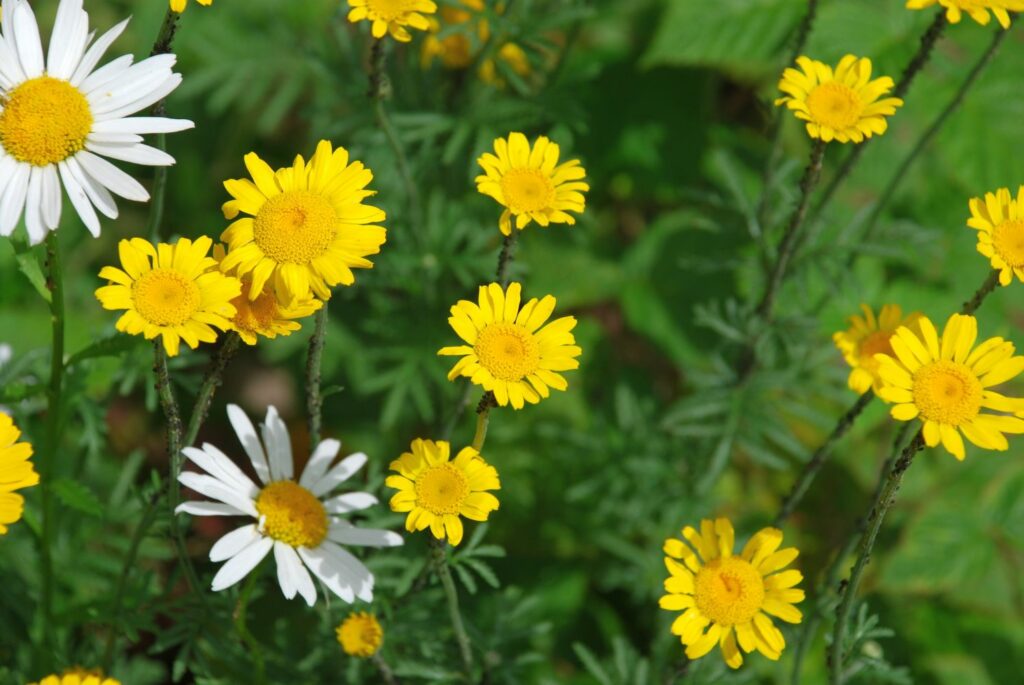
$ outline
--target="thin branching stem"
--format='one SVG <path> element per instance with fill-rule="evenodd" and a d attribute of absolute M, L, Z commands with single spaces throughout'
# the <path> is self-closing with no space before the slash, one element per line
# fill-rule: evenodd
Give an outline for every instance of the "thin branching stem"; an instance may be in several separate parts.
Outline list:
<path fill-rule="evenodd" d="M 307 410 L 309 417 L 309 431 L 310 447 L 315 448 L 321 440 L 322 426 L 322 408 L 321 373 L 323 351 L 326 343 L 327 318 L 329 304 L 325 301 L 316 315 L 314 332 L 310 339 L 308 351 L 306 373 Z"/>
<path fill-rule="evenodd" d="M 146 233 L 154 243 L 159 242 L 161 235 L 161 230 L 165 209 L 165 200 L 168 172 L 168 166 L 157 166 L 154 170 L 154 174 L 151 197 L 151 204 Z M 168 9 L 150 54 L 152 56 L 169 53 L 179 24 L 180 14 Z M 161 151 L 166 151 L 166 133 L 157 133 L 154 138 L 154 147 Z M 165 116 L 166 112 L 163 98 L 151 108 L 152 116 L 159 117 Z"/>
<path fill-rule="evenodd" d="M 215 394 L 218 388 L 223 382 L 223 377 L 226 369 L 238 348 L 241 339 L 236 332 L 230 331 L 226 335 L 208 372 L 201 387 L 182 440 L 182 447 L 192 446 L 195 441 L 202 426 L 206 419 Z"/>
<path fill-rule="evenodd" d="M 378 652 L 373 655 L 371 659 L 378 670 L 385 685 L 399 685 L 392 669 Z"/>
<path fill-rule="evenodd" d="M 253 662 L 255 682 L 256 685 L 266 685 L 264 648 L 252 634 L 248 627 L 246 619 L 249 603 L 259 574 L 255 568 L 246 579 L 241 591 L 234 611 L 233 622 L 237 634 L 250 653 Z"/>
<path fill-rule="evenodd" d="M 459 649 L 465 676 L 468 682 L 473 682 L 473 667 L 474 661 L 471 642 L 463 622 L 459 605 L 458 594 L 447 561 L 444 542 L 431 537 L 431 551 L 435 571 L 441 583 L 447 602 L 450 619 Z"/>

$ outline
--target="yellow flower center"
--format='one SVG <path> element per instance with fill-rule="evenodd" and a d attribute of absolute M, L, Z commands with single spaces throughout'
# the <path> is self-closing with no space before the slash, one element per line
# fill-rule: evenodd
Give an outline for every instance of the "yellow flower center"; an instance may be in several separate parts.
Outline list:
<path fill-rule="evenodd" d="M 745 623 L 751 620 L 761 608 L 765 594 L 763 577 L 749 562 L 739 557 L 733 556 L 728 558 L 720 558 L 709 561 L 700 568 L 695 577 L 695 604 L 702 614 L 714 622 L 725 626 Z"/>
<path fill-rule="evenodd" d="M 983 388 L 978 378 L 967 366 L 948 360 L 940 360 L 928 364 L 920 368 L 913 376 L 913 401 L 923 418 L 942 424 L 957 426 L 970 420 L 977 416 L 981 407 Z"/>
<path fill-rule="evenodd" d="M 326 253 L 336 236 L 338 221 L 337 214 L 327 199 L 318 194 L 300 190 L 284 192 L 267 200 L 256 215 L 254 223 L 254 241 L 266 256 L 279 263 L 307 264 Z"/>
<path fill-rule="evenodd" d="M 337 630 L 337 638 L 345 653 L 349 655 L 364 658 L 368 658 L 377 652 L 382 642 L 383 632 L 379 623 L 373 615 L 361 611 L 348 617 Z"/>
<path fill-rule="evenodd" d="M 479 334 L 474 350 L 482 366 L 497 379 L 508 381 L 517 381 L 535 372 L 539 364 L 539 347 L 533 335 L 521 326 L 505 323 L 487 325 Z"/>
<path fill-rule="evenodd" d="M 6 94 L 0 119 L 0 141 L 5 151 L 19 161 L 41 167 L 60 162 L 82 150 L 92 127 L 93 119 L 88 102 L 83 94 L 68 82 L 47 76 L 42 76 L 24 82 Z"/>
<path fill-rule="evenodd" d="M 153 270 L 143 275 L 133 283 L 132 292 L 135 309 L 142 318 L 152 324 L 160 326 L 177 326 L 189 321 L 201 304 L 201 292 L 196 283 L 179 271 L 161 268 Z"/>
<path fill-rule="evenodd" d="M 837 82 L 827 82 L 817 86 L 807 95 L 806 102 L 810 115 L 815 122 L 836 130 L 840 130 L 852 127 L 859 121 L 864 106 L 856 92 L 847 86 Z"/>
<path fill-rule="evenodd" d="M 384 21 L 394 21 L 402 19 L 413 10 L 415 4 L 415 0 L 367 0 L 366 5 L 369 13 Z"/>
<path fill-rule="evenodd" d="M 992 232 L 993 247 L 996 252 L 1010 267 L 1017 268 L 1024 267 L 1024 219 L 1008 219 L 996 226 Z"/>
<path fill-rule="evenodd" d="M 859 347 L 860 365 L 863 367 L 872 369 L 877 368 L 878 364 L 873 355 L 881 353 L 883 354 L 894 355 L 891 345 L 891 338 L 894 331 L 876 331 L 866 336 L 860 343 Z"/>
<path fill-rule="evenodd" d="M 255 333 L 260 333 L 268 330 L 279 317 L 279 310 L 277 298 L 271 291 L 265 289 L 254 300 L 250 301 L 251 280 L 247 279 L 242 282 L 242 290 L 240 295 L 231 300 L 236 309 L 236 313 L 233 322 L 239 330 Z"/>
<path fill-rule="evenodd" d="M 538 169 L 512 169 L 505 173 L 501 180 L 501 188 L 509 208 L 516 212 L 532 212 L 544 210 L 552 206 L 555 196 L 555 187 L 550 178 Z"/>
<path fill-rule="evenodd" d="M 308 490 L 292 481 L 278 481 L 268 485 L 261 490 L 255 502 L 255 506 L 263 521 L 263 530 L 266 535 L 294 547 L 316 548 L 326 537 L 328 526 L 328 517 L 323 504 Z"/>
<path fill-rule="evenodd" d="M 464 474 L 450 463 L 444 463 L 428 468 L 416 478 L 415 489 L 417 500 L 417 505 L 436 515 L 446 514 L 459 515 L 463 504 L 470 492 L 468 482 Z"/>

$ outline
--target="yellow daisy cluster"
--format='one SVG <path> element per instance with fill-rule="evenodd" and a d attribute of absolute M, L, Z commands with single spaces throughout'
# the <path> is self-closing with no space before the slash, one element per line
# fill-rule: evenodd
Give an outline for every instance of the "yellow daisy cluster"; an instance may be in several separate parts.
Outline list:
<path fill-rule="evenodd" d="M 482 15 L 485 9 L 484 0 L 460 0 L 457 6 L 448 5 L 441 8 L 438 19 L 428 17 L 429 33 L 423 43 L 421 53 L 423 65 L 428 66 L 438 59 L 446 69 L 467 69 L 477 58 L 479 49 L 491 39 L 491 29 L 488 21 Z M 490 57 L 481 60 L 477 71 L 483 82 L 500 85 L 501 81 L 497 68 L 498 60 L 520 76 L 528 76 L 531 72 L 531 66 L 525 51 L 515 42 L 505 42 L 496 48 L 494 58 Z M 467 26 L 471 30 L 440 35 L 443 29 Z"/>
<path fill-rule="evenodd" d="M 371 33 L 375 39 L 380 39 L 389 34 L 398 42 L 410 42 L 412 37 L 408 29 L 427 30 L 429 26 L 426 16 L 437 12 L 437 5 L 431 0 L 347 0 L 350 8 L 348 20 L 352 23 L 367 21 L 371 22 Z"/>
<path fill-rule="evenodd" d="M 994 15 L 1004 29 L 1008 29 L 1011 23 L 1010 12 L 1019 12 L 1024 11 L 1024 0 L 907 0 L 906 8 L 914 10 L 922 10 L 938 5 L 945 9 L 947 20 L 951 23 L 955 24 L 960 22 L 964 14 L 968 15 L 976 22 L 981 25 L 987 25 L 990 21 L 990 13 Z"/>

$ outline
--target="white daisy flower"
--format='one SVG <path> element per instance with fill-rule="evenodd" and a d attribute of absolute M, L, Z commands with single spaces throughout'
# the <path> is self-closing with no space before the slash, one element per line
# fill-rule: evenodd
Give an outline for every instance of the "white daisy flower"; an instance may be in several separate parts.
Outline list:
<path fill-rule="evenodd" d="M 171 72 L 177 58 L 170 54 L 155 55 L 133 65 L 132 55 L 124 55 L 95 70 L 100 58 L 129 23 L 125 19 L 93 42 L 82 0 L 61 0 L 45 60 L 36 18 L 27 0 L 4 0 L 0 28 L 0 235 L 10 236 L 23 213 L 31 244 L 36 244 L 58 226 L 62 207 L 61 185 L 87 228 L 96 237 L 101 230 L 95 209 L 112 220 L 119 214 L 111 193 L 130 200 L 145 202 L 150 196 L 142 185 L 103 157 L 150 166 L 171 166 L 175 160 L 167 153 L 142 143 L 142 134 L 177 132 L 195 126 L 191 121 L 156 117 L 129 117 L 163 99 L 181 83 L 181 75 Z"/>
<path fill-rule="evenodd" d="M 186 502 L 175 510 L 199 516 L 249 516 L 257 521 L 224 535 L 210 549 L 211 562 L 226 561 L 212 580 L 212 589 L 218 592 L 240 581 L 274 549 L 279 585 L 288 600 L 300 594 L 311 607 L 316 601 L 316 592 L 307 568 L 344 601 L 351 603 L 357 598 L 371 602 L 374 577 L 359 559 L 343 549 L 341 545 L 385 547 L 403 544 L 401 536 L 391 531 L 359 528 L 338 516 L 377 505 L 378 499 L 365 491 L 328 496 L 367 462 L 366 454 L 355 453 L 329 468 L 340 448 L 338 440 L 324 439 L 315 449 L 297 483 L 294 479 L 292 450 L 288 431 L 274 406 L 269 407 L 265 421 L 261 426 L 262 444 L 251 421 L 239 406 L 229 405 L 227 414 L 263 487 L 259 487 L 227 456 L 213 445 L 183 449 L 184 455 L 210 475 L 184 471 L 178 479 L 183 485 L 216 501 Z"/>

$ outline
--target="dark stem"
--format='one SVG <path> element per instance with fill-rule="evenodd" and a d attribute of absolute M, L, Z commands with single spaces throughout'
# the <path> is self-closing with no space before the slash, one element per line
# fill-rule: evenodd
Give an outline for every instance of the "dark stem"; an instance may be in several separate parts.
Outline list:
<path fill-rule="evenodd" d="M 993 269 L 983 283 L 971 298 L 962 305 L 961 314 L 974 314 L 980 307 L 989 294 L 991 294 L 999 283 L 999 270 Z"/>
<path fill-rule="evenodd" d="M 486 436 L 491 408 L 496 407 L 497 403 L 493 392 L 487 391 L 482 397 L 476 409 L 477 417 L 477 424 L 472 446 L 478 452 L 482 451 Z"/>
<path fill-rule="evenodd" d="M 390 667 L 379 653 L 377 653 L 372 656 L 372 660 L 378 670 L 385 685 L 398 685 L 398 681 Z"/>
<path fill-rule="evenodd" d="M 325 346 L 328 310 L 328 302 L 324 302 L 322 307 L 318 311 L 315 318 L 315 329 L 309 343 L 306 373 L 307 411 L 309 415 L 309 436 L 311 448 L 315 448 L 321 440 L 322 426 L 322 411 L 321 372 L 323 350 Z"/>
<path fill-rule="evenodd" d="M 183 447 L 193 446 L 199 431 L 206 419 L 215 394 L 218 388 L 223 382 L 224 372 L 239 346 L 240 338 L 234 331 L 230 331 L 226 335 L 208 372 L 201 387 L 182 442 Z"/>
<path fill-rule="evenodd" d="M 508 272 L 515 255 L 516 247 L 518 236 L 518 230 L 513 227 L 510 235 L 504 236 L 501 250 L 499 254 L 497 271 L 496 276 L 498 282 L 503 288 L 507 288 L 510 279 Z"/>
<path fill-rule="evenodd" d="M 469 682 L 473 682 L 473 657 L 471 643 L 465 629 L 460 610 L 457 591 L 448 566 L 445 551 L 445 543 L 435 538 L 431 537 L 430 545 L 434 569 L 442 585 L 447 601 L 450 618 L 460 652 L 465 676 Z"/>
<path fill-rule="evenodd" d="M 786 521 L 796 508 L 831 454 L 833 449 L 838 442 L 852 427 L 859 416 L 875 397 L 874 391 L 869 390 L 858 397 L 856 401 L 842 416 L 830 434 L 814 453 L 809 461 L 805 465 L 790 492 L 783 501 L 781 508 L 774 520 L 773 525 L 778 528 Z"/>
<path fill-rule="evenodd" d="M 181 15 L 169 9 L 166 13 L 159 32 L 151 51 L 150 56 L 170 53 L 180 20 Z"/>
<path fill-rule="evenodd" d="M 165 207 L 165 199 L 168 171 L 168 166 L 157 166 L 154 170 L 153 184 L 151 196 L 151 206 L 147 228 L 147 234 L 153 243 L 159 242 Z M 172 45 L 179 23 L 180 15 L 169 9 L 165 15 L 163 22 L 150 54 L 152 56 L 170 53 Z M 162 117 L 166 115 L 164 100 L 160 99 L 151 109 L 152 117 Z M 154 137 L 154 147 L 162 151 L 166 151 L 166 134 L 160 133 Z"/>

